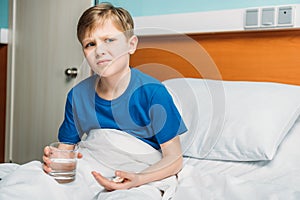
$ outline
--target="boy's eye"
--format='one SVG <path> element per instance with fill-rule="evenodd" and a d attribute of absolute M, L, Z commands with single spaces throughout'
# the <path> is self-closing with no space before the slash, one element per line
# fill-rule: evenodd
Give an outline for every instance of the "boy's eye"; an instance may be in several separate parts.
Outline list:
<path fill-rule="evenodd" d="M 89 48 L 87 47 L 95 46 L 95 44 L 91 42 L 86 44 L 85 44 L 84 48 Z"/>
<path fill-rule="evenodd" d="M 110 43 L 114 41 L 114 39 L 110 38 L 108 38 L 104 40 L 106 44 L 107 43 Z"/>

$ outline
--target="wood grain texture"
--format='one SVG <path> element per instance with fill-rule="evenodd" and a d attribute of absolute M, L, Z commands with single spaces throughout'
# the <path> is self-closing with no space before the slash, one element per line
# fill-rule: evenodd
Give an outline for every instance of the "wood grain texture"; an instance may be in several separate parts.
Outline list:
<path fill-rule="evenodd" d="M 237 32 L 215 33 L 198 34 L 188 35 L 191 41 L 195 42 L 200 46 L 197 50 L 189 47 L 193 46 L 190 41 L 182 37 L 172 36 L 152 36 L 140 38 L 140 47 L 132 57 L 131 65 L 137 67 L 161 80 L 177 77 L 201 77 L 215 79 L 242 81 L 266 81 L 300 85 L 300 29 L 289 29 L 287 30 L 249 31 Z M 161 50 L 159 46 L 169 45 L 171 42 L 173 51 L 178 52 L 178 48 L 182 49 L 194 59 L 199 60 L 191 62 L 191 57 L 183 56 L 180 54 Z M 167 70 L 161 68 L 163 66 L 169 69 Z M 199 50 L 202 46 L 202 54 Z M 174 70 L 176 73 L 169 73 Z"/>

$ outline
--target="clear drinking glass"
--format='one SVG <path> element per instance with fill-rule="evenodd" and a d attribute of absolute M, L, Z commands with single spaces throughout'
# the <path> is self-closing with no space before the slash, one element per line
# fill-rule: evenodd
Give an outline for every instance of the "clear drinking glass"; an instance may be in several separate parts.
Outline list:
<path fill-rule="evenodd" d="M 49 145 L 50 149 L 50 158 L 51 162 L 50 166 L 52 170 L 49 174 L 49 175 L 53 176 L 56 181 L 60 183 L 69 183 L 75 180 L 76 174 L 77 156 L 78 150 L 78 146 L 77 144 L 58 142 L 54 142 Z"/>

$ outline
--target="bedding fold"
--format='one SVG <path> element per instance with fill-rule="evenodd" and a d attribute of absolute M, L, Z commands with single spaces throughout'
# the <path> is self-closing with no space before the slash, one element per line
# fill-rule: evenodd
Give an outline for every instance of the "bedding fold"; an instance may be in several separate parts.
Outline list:
<path fill-rule="evenodd" d="M 114 177 L 115 170 L 121 170 L 133 172 L 139 172 L 161 159 L 161 153 L 153 148 L 149 145 L 132 136 L 127 133 L 121 131 L 110 129 L 97 129 L 90 132 L 86 140 L 81 142 L 79 146 L 79 151 L 83 154 L 83 158 L 78 160 L 76 176 L 75 181 L 67 184 L 59 184 L 50 176 L 45 173 L 42 168 L 42 163 L 38 161 L 33 161 L 22 165 L 18 165 L 9 171 L 8 175 L 4 176 L 0 183 L 0 199 L 18 199 L 29 200 L 36 199 L 51 200 L 56 199 L 69 200 L 80 200 L 84 199 L 88 200 L 130 199 L 132 200 L 143 197 L 144 200 L 168 199 L 172 198 L 176 190 L 177 180 L 175 176 L 170 177 L 160 181 L 153 182 L 143 186 L 127 190 L 123 190 L 110 192 L 106 192 L 102 186 L 98 184 L 90 172 L 96 171 L 109 178 Z"/>

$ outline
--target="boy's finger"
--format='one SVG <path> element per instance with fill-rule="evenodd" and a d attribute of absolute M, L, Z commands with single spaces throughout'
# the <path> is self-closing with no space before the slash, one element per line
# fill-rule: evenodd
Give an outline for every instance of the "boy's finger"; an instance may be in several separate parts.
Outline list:
<path fill-rule="evenodd" d="M 83 156 L 80 152 L 77 154 L 77 158 L 81 159 Z"/>
<path fill-rule="evenodd" d="M 44 155 L 43 158 L 43 160 L 44 164 L 49 165 L 50 165 L 51 161 L 50 158 Z"/>
<path fill-rule="evenodd" d="M 50 149 L 49 146 L 46 146 L 44 149 L 44 155 L 48 157 L 50 153 Z"/>
<path fill-rule="evenodd" d="M 43 166 L 43 170 L 47 173 L 50 173 L 52 170 L 44 161 L 42 168 Z"/>

